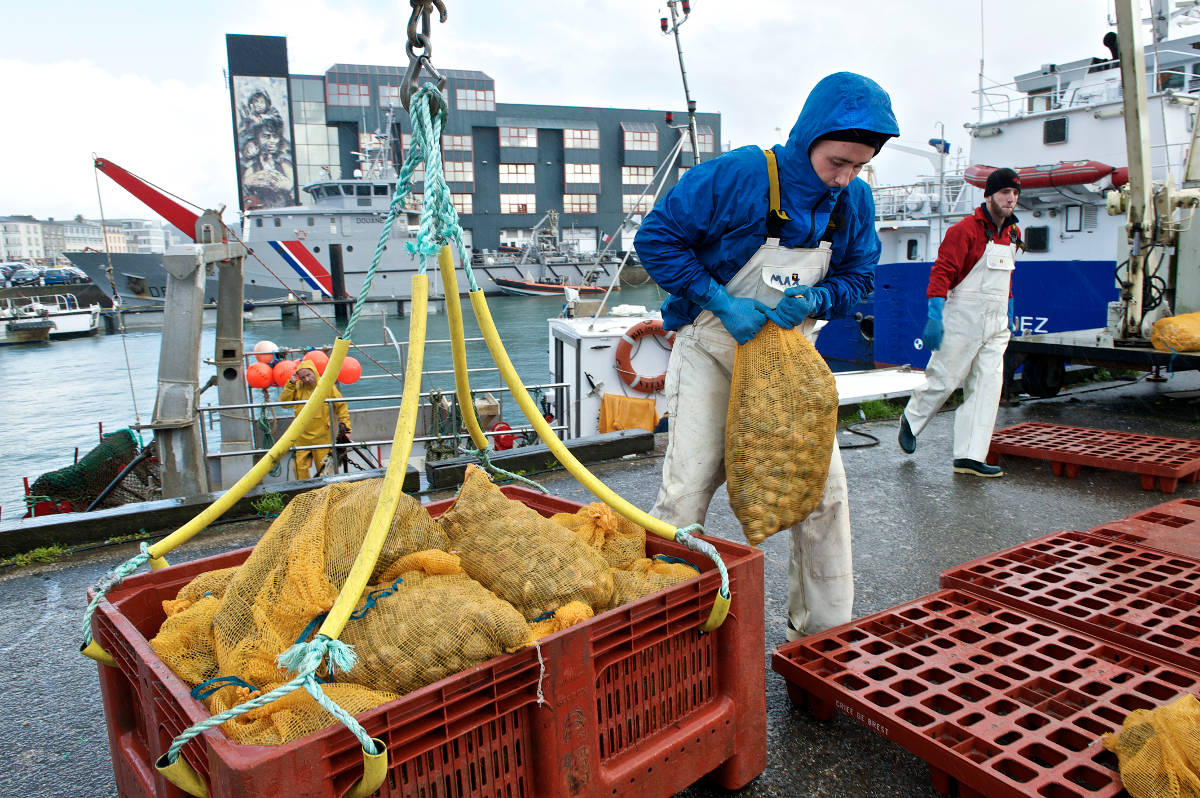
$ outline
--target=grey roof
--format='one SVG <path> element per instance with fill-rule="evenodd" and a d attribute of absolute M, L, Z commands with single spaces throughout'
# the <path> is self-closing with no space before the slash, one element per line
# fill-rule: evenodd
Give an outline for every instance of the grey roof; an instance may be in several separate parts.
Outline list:
<path fill-rule="evenodd" d="M 544 119 L 520 117 L 496 117 L 496 126 L 547 129 L 598 129 L 598 124 L 593 120 L 585 120 L 581 119 L 571 120 Z"/>
<path fill-rule="evenodd" d="M 654 123 L 649 122 L 627 121 L 621 121 L 621 128 L 626 131 L 649 132 L 656 132 L 658 129 Z"/>

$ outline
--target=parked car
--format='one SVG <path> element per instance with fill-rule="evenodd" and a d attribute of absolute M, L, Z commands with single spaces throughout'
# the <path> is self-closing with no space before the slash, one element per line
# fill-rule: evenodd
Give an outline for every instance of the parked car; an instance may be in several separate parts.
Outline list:
<path fill-rule="evenodd" d="M 83 271 L 76 267 L 70 266 L 68 267 L 60 267 L 50 268 L 45 271 L 43 275 L 44 285 L 68 284 L 86 283 L 89 279 Z"/>
<path fill-rule="evenodd" d="M 8 281 L 11 286 L 34 286 L 43 284 L 43 273 L 41 269 L 35 266 L 23 265 L 13 271 L 9 276 Z"/>
<path fill-rule="evenodd" d="M 19 268 L 26 266 L 26 264 L 19 262 L 5 262 L 0 264 L 0 287 L 7 285 L 11 274 Z"/>

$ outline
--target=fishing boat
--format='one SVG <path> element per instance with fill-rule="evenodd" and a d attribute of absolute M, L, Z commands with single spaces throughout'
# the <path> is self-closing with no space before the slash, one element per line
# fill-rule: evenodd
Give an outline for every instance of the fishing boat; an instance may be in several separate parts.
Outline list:
<path fill-rule="evenodd" d="M 928 148 L 897 143 L 887 147 L 929 158 L 934 171 L 906 185 L 875 185 L 876 223 L 882 246 L 873 295 L 856 309 L 852 318 L 829 324 L 817 345 L 826 358 L 880 366 L 906 364 L 922 369 L 930 356 L 922 345 L 928 275 L 945 231 L 983 202 L 982 185 L 997 166 L 1013 167 L 1021 177 L 1022 189 L 1017 211 L 1025 247 L 1018 260 L 1012 283 L 1018 337 L 1072 330 L 1104 328 L 1118 299 L 1118 240 L 1124 242 L 1125 217 L 1106 214 L 1105 193 L 1128 182 L 1120 70 L 1115 50 L 1107 57 L 1086 57 L 1060 63 L 1045 63 L 1003 85 L 977 89 L 977 119 L 965 125 L 970 140 L 967 152 L 952 159 L 950 144 L 941 136 L 929 140 Z M 1180 35 L 1174 11 L 1155 24 L 1155 47 L 1144 47 L 1147 67 L 1147 118 L 1154 120 L 1150 163 L 1154 179 L 1161 181 L 1186 161 L 1200 82 L 1200 35 Z"/>
<path fill-rule="evenodd" d="M 497 277 L 492 279 L 493 283 L 505 294 L 517 296 L 550 296 L 568 294 L 573 291 L 577 296 L 602 296 L 606 291 L 606 287 L 595 285 L 587 285 L 569 284 L 565 282 L 547 282 L 528 280 L 517 280 Z"/>

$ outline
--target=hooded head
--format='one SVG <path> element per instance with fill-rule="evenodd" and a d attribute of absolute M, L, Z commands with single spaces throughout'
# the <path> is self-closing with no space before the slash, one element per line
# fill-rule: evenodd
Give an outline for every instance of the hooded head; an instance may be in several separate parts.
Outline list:
<path fill-rule="evenodd" d="M 809 158 L 812 147 L 822 139 L 867 144 L 877 153 L 887 139 L 898 135 L 899 131 L 888 94 L 874 81 L 855 73 L 840 72 L 825 77 L 813 89 L 806 101 L 785 145 L 786 172 L 802 183 L 805 188 L 823 193 L 830 190 L 814 171 Z"/>

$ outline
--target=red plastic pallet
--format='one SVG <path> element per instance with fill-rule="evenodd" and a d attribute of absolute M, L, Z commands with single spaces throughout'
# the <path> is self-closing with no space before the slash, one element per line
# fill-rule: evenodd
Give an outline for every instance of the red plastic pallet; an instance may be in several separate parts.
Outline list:
<path fill-rule="evenodd" d="M 1179 481 L 1194 482 L 1200 477 L 1200 441 L 1035 422 L 1030 422 L 994 431 L 987 459 L 990 464 L 998 464 L 1000 454 L 1046 460 L 1050 462 L 1054 474 L 1075 478 L 1081 465 L 1140 474 L 1142 489 L 1150 490 L 1157 488 L 1166 493 L 1174 493 Z"/>
<path fill-rule="evenodd" d="M 1090 534 L 1200 559 L 1200 499 L 1180 499 L 1164 503 L 1121 519 L 1087 530 Z"/>
<path fill-rule="evenodd" d="M 1078 798 L 1123 795 L 1115 756 L 1101 748 L 1099 735 L 1118 730 L 1130 710 L 1155 707 L 1187 692 L 1200 693 L 1200 676 L 966 592 L 945 590 L 780 647 L 772 655 L 772 667 L 786 679 L 792 700 L 807 703 L 819 718 L 841 711 L 929 763 L 934 788 L 946 794 L 957 780 L 960 796 Z"/>
<path fill-rule="evenodd" d="M 720 581 L 713 563 L 672 542 L 650 536 L 647 552 L 684 557 L 702 567 L 702 576 L 597 616 L 542 640 L 538 647 L 499 657 L 362 714 L 358 719 L 370 734 L 387 743 L 390 770 L 377 796 L 530 796 L 671 795 L 707 774 L 720 786 L 736 790 L 756 777 L 766 764 L 765 676 L 760 659 L 763 646 L 763 556 L 757 549 L 710 537 L 728 568 L 734 604 L 724 624 L 714 634 L 699 633 Z M 130 577 L 102 601 L 92 624 L 97 642 L 117 660 L 119 668 L 98 666 L 116 780 L 120 796 L 184 797 L 153 770 L 152 763 L 184 729 L 209 714 L 147 644 L 163 621 L 162 603 L 200 572 L 241 564 L 251 550 L 245 549 Z M 206 782 L 213 797 L 286 795 L 290 798 L 339 797 L 361 776 L 362 760 L 358 741 L 338 724 L 281 747 L 241 746 L 214 729 L 185 745 L 181 753 Z M 581 505 L 514 486 L 502 490 L 545 515 L 578 509 Z M 450 505 L 447 500 L 428 506 L 435 517 Z"/>
<path fill-rule="evenodd" d="M 1057 532 L 943 571 L 940 586 L 972 591 L 1034 615 L 1200 672 L 1200 561 L 1118 541 L 1107 540 L 1079 532 Z"/>

